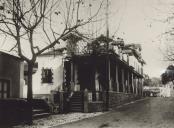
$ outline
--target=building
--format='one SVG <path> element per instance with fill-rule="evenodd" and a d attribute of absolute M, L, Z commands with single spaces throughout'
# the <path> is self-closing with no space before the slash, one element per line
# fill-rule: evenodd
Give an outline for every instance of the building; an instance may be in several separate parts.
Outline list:
<path fill-rule="evenodd" d="M 21 98 L 23 97 L 23 93 L 24 75 L 24 66 L 23 62 L 20 58 L 9 53 L 8 52 L 0 51 L 0 99 L 11 98 Z"/>
<path fill-rule="evenodd" d="M 96 39 L 92 41 L 88 48 L 77 52 L 72 54 L 72 56 L 65 57 L 64 68 L 64 73 L 65 73 L 64 77 L 65 81 L 64 82 L 64 86 L 65 90 L 71 94 L 70 98 L 71 100 L 72 111 L 85 111 L 89 112 L 94 111 L 99 111 L 111 108 L 128 101 L 134 100 L 134 99 L 143 95 L 142 88 L 143 90 L 143 66 L 145 63 L 141 57 L 140 50 L 141 52 L 141 48 L 138 44 L 133 44 L 125 45 L 123 40 L 119 39 L 116 41 L 109 39 L 104 36 L 101 36 Z M 87 103 L 82 100 L 78 102 L 79 106 L 77 106 L 77 96 L 80 100 L 80 95 L 84 95 L 87 96 Z M 67 37 L 68 42 L 72 42 L 72 37 L 70 38 Z M 80 104 L 87 104 L 81 107 Z"/>
<path fill-rule="evenodd" d="M 160 88 L 160 96 L 163 97 L 174 97 L 174 86 L 172 81 L 168 82 Z"/>
<path fill-rule="evenodd" d="M 120 104 L 133 100 L 142 96 L 143 94 L 142 90 L 143 84 L 143 66 L 145 63 L 141 56 L 141 47 L 137 44 L 133 44 L 125 45 L 123 40 L 119 38 L 115 41 L 102 35 L 96 39 L 90 40 L 79 36 L 76 34 L 72 33 L 65 37 L 64 36 L 64 40 L 67 44 L 66 49 L 64 48 L 59 49 L 48 52 L 38 57 L 37 61 L 38 65 L 38 69 L 33 75 L 33 93 L 35 98 L 41 98 L 46 99 L 53 103 L 57 101 L 60 106 L 60 108 L 63 112 L 66 108 L 70 109 L 67 111 L 78 111 L 85 112 L 100 111 L 107 110 Z M 66 56 L 64 53 L 66 50 Z"/>
<path fill-rule="evenodd" d="M 51 91 L 60 91 L 61 87 L 62 89 L 63 77 L 63 57 L 64 57 L 61 50 L 59 50 L 55 51 L 47 52 L 39 56 L 38 55 L 37 62 L 34 67 L 33 80 L 33 97 L 36 98 L 46 99 L 51 100 Z M 26 99 L 27 95 L 27 82 L 24 83 L 26 83 L 23 90 L 23 95 Z M 25 66 L 25 74 L 27 74 L 27 69 L 28 71 L 27 65 L 26 63 Z M 27 75 L 25 75 L 25 81 L 27 81 Z"/>

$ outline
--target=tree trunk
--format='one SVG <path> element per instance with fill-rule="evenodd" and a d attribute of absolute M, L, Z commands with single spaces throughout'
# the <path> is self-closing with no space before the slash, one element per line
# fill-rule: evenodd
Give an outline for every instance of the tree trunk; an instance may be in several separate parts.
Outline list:
<path fill-rule="evenodd" d="M 32 63 L 28 63 L 28 84 L 27 93 L 27 97 L 28 105 L 29 103 L 27 114 L 28 112 L 27 116 L 29 116 L 27 118 L 28 124 L 32 124 L 32 101 L 33 97 L 32 86 L 32 78 L 33 68 L 34 64 L 31 62 Z"/>

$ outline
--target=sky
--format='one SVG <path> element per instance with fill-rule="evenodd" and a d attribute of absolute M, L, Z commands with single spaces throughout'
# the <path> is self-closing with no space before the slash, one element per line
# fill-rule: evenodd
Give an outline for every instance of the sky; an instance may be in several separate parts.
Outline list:
<path fill-rule="evenodd" d="M 144 73 L 148 74 L 151 77 L 160 77 L 161 73 L 163 73 L 166 68 L 168 64 L 173 64 L 170 62 L 164 61 L 164 55 L 163 55 L 166 43 L 165 36 L 162 34 L 169 30 L 170 26 L 170 24 L 163 21 L 169 17 L 171 12 L 172 5 L 174 1 L 170 0 L 121 0 L 123 1 L 117 0 L 110 0 L 111 4 L 111 13 L 115 11 L 115 7 L 119 5 L 119 11 L 112 16 L 110 23 L 110 29 L 111 33 L 110 31 L 111 35 L 115 29 L 112 28 L 118 28 L 116 36 L 122 37 L 125 41 L 125 43 L 138 43 L 142 45 L 142 56 L 145 61 L 146 61 L 146 65 L 144 67 Z"/>
<path fill-rule="evenodd" d="M 174 5 L 174 0 L 109 0 L 109 16 L 108 20 L 109 24 L 109 30 L 110 36 L 114 36 L 115 38 L 120 37 L 124 39 L 125 43 L 138 43 L 142 45 L 142 56 L 146 63 L 144 67 L 144 73 L 148 74 L 151 77 L 160 77 L 161 73 L 165 70 L 168 64 L 173 64 L 170 62 L 164 61 L 164 57 L 163 54 L 166 43 L 167 45 L 166 37 L 162 34 L 170 29 L 172 21 L 171 23 L 170 19 L 168 22 L 164 22 L 167 18 L 173 15 L 174 11 L 172 12 Z M 92 32 L 94 32 L 94 28 L 98 30 L 98 34 L 105 33 L 106 27 L 105 20 L 102 20 L 100 23 L 88 25 L 88 29 L 92 27 Z M 84 0 L 84 3 L 88 2 L 88 3 L 93 1 L 94 3 L 91 8 L 94 8 L 89 11 L 81 11 L 83 17 L 90 14 L 91 12 L 95 12 L 99 5 L 96 0 Z M 101 11 L 99 16 L 95 17 L 99 19 L 105 17 L 105 7 L 104 10 Z M 0 37 L 1 41 L 0 42 L 0 50 L 2 45 L 5 50 L 5 45 L 3 45 L 3 37 Z M 84 4 L 84 6 L 88 7 L 90 6 Z M 106 2 L 106 0 L 103 1 Z"/>

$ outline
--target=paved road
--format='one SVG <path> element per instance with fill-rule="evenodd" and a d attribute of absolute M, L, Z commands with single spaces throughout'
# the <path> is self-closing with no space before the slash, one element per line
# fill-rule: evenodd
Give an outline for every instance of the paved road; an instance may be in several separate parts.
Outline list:
<path fill-rule="evenodd" d="M 99 116 L 92 118 L 86 119 L 76 122 L 63 125 L 55 127 L 53 128 L 174 128 L 174 98 L 166 98 L 154 97 L 156 98 L 151 98 L 131 104 L 124 106 L 120 108 Z"/>

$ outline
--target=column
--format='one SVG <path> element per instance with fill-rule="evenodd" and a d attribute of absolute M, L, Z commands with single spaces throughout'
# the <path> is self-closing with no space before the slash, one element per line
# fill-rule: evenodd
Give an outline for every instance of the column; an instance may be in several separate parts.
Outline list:
<path fill-rule="evenodd" d="M 117 92 L 119 92 L 119 87 L 118 74 L 118 65 L 116 63 L 116 80 L 117 88 Z"/>
<path fill-rule="evenodd" d="M 127 75 L 128 79 L 127 80 L 128 92 L 129 94 L 130 92 L 130 74 L 128 70 Z"/>
<path fill-rule="evenodd" d="M 84 91 L 84 100 L 83 98 L 84 102 L 84 113 L 88 113 L 89 112 L 88 107 L 89 98 L 88 97 L 88 90 L 86 88 Z"/>
<path fill-rule="evenodd" d="M 112 89 L 111 78 L 111 66 L 110 59 L 108 59 L 108 80 L 109 84 L 108 82 L 109 86 L 109 91 L 110 91 L 114 90 Z"/>
<path fill-rule="evenodd" d="M 98 79 L 99 75 L 97 71 L 95 71 L 95 90 L 98 91 L 99 91 L 100 88 L 99 85 L 100 87 L 99 82 L 99 77 Z"/>
<path fill-rule="evenodd" d="M 142 92 L 142 79 L 139 79 L 139 85 L 140 95 L 141 97 L 143 93 Z"/>
<path fill-rule="evenodd" d="M 71 85 L 71 91 L 74 91 L 74 68 L 73 61 L 71 61 L 71 83 L 70 81 Z"/>
<path fill-rule="evenodd" d="M 20 86 L 19 97 L 21 98 L 25 97 L 24 96 L 23 92 L 25 83 L 24 78 L 24 62 L 20 62 Z M 27 83 L 26 82 L 26 84 L 27 84 Z"/>
<path fill-rule="evenodd" d="M 141 94 L 143 97 L 143 79 L 141 77 Z"/>
<path fill-rule="evenodd" d="M 135 80 L 135 94 L 138 94 L 138 87 L 137 89 L 138 82 L 136 77 Z"/>
<path fill-rule="evenodd" d="M 140 92 L 140 87 L 139 78 L 137 78 L 137 93 L 139 96 Z"/>
<path fill-rule="evenodd" d="M 95 72 L 95 87 L 96 95 L 95 93 L 96 97 L 96 101 L 100 100 L 99 99 L 99 92 L 97 91 L 100 91 L 99 78 L 99 74 L 96 70 Z"/>
<path fill-rule="evenodd" d="M 74 86 L 74 91 L 80 91 L 80 86 L 78 80 L 78 71 L 77 64 L 75 64 L 74 67 L 74 84 L 75 88 Z"/>
<path fill-rule="evenodd" d="M 125 81 L 124 76 L 124 69 L 121 69 L 122 76 L 122 80 L 123 92 L 125 92 L 125 88 L 124 79 Z"/>
<path fill-rule="evenodd" d="M 135 93 L 134 88 L 134 76 L 132 72 L 132 89 L 133 93 L 132 91 L 133 95 Z"/>

